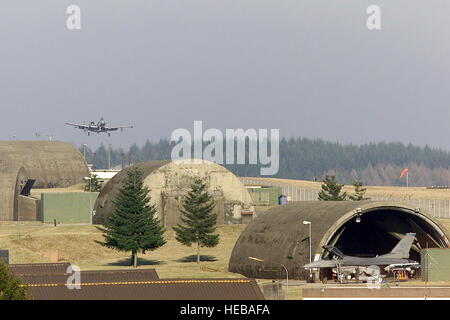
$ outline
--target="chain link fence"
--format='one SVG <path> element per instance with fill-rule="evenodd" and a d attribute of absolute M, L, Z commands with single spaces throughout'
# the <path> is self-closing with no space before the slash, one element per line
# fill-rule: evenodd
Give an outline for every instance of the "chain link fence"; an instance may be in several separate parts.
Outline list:
<path fill-rule="evenodd" d="M 366 195 L 373 201 L 385 201 L 398 202 L 420 208 L 434 217 L 444 219 L 450 219 L 450 200 L 429 199 L 413 198 L 398 198 L 387 196 L 374 196 Z M 290 197 L 291 201 L 318 201 L 318 196 L 319 190 L 286 185 L 280 183 L 268 181 L 263 183 L 266 186 L 282 187 L 282 194 Z M 253 180 L 250 178 L 240 178 L 241 182 L 246 185 L 261 185 L 261 180 Z"/>

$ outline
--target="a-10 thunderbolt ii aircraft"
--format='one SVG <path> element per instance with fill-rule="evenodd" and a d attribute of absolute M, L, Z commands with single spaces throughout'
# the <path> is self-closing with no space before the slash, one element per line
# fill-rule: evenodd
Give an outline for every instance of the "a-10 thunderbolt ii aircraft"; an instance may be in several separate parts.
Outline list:
<path fill-rule="evenodd" d="M 88 133 L 89 136 L 91 132 L 94 132 L 99 133 L 103 132 L 107 133 L 109 137 L 111 131 L 117 131 L 119 128 L 121 131 L 125 128 L 133 128 L 133 126 L 120 126 L 110 127 L 106 126 L 106 123 L 102 117 L 96 124 L 94 121 L 91 121 L 89 125 L 79 124 L 70 123 L 66 123 L 66 125 L 70 125 L 83 130 Z"/>
<path fill-rule="evenodd" d="M 333 259 L 322 259 L 304 265 L 304 269 L 323 268 L 336 268 L 339 281 L 342 281 L 343 275 L 343 270 L 352 270 L 360 273 L 359 280 L 366 281 L 376 281 L 381 282 L 380 271 L 380 266 L 385 266 L 384 271 L 403 269 L 405 270 L 414 268 L 416 269 L 420 267 L 420 264 L 416 261 L 409 259 L 409 253 L 416 235 L 415 233 L 407 233 L 389 253 L 372 257 L 361 257 L 344 255 L 337 247 L 327 246 L 322 247 L 333 255 Z M 349 266 L 358 268 L 348 268 Z"/>

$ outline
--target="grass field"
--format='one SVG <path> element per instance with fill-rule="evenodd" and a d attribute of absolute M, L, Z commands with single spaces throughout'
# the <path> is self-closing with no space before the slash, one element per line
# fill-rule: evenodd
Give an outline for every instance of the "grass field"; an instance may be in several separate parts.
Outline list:
<path fill-rule="evenodd" d="M 32 223 L 1 223 L 0 228 L 0 248 L 6 248 L 10 250 L 10 263 L 36 263 L 66 261 L 79 266 L 84 270 L 108 269 L 129 268 L 130 254 L 118 252 L 99 245 L 94 241 L 103 239 L 101 232 L 91 225 L 59 225 L 55 228 L 52 224 Z M 184 246 L 175 240 L 175 233 L 171 228 L 167 228 L 165 235 L 167 242 L 163 247 L 139 256 L 139 268 L 155 268 L 161 278 L 217 278 L 244 277 L 241 275 L 227 272 L 228 263 L 234 244 L 246 225 L 221 225 L 217 230 L 220 235 L 220 241 L 218 246 L 214 248 L 202 248 L 200 267 L 196 262 L 196 248 Z"/>

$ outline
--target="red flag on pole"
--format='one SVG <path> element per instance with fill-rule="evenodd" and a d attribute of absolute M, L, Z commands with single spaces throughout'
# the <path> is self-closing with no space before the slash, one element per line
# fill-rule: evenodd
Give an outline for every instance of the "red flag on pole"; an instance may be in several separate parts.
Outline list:
<path fill-rule="evenodd" d="M 408 172 L 408 168 L 405 168 L 400 175 L 400 179 Z"/>

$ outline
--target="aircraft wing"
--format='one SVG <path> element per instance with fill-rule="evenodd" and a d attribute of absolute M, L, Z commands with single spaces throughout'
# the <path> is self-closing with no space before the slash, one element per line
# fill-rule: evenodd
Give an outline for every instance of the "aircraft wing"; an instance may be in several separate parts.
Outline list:
<path fill-rule="evenodd" d="M 133 128 L 133 126 L 117 126 L 115 127 L 105 127 L 105 130 L 108 131 L 115 131 L 119 129 L 129 128 Z"/>
<path fill-rule="evenodd" d="M 319 268 L 331 268 L 336 267 L 338 262 L 335 260 L 318 260 L 304 265 L 303 267 L 306 269 Z"/>
<path fill-rule="evenodd" d="M 87 125 L 80 124 L 66 123 L 66 125 L 70 125 L 76 127 L 80 129 L 87 129 L 90 127 Z"/>

